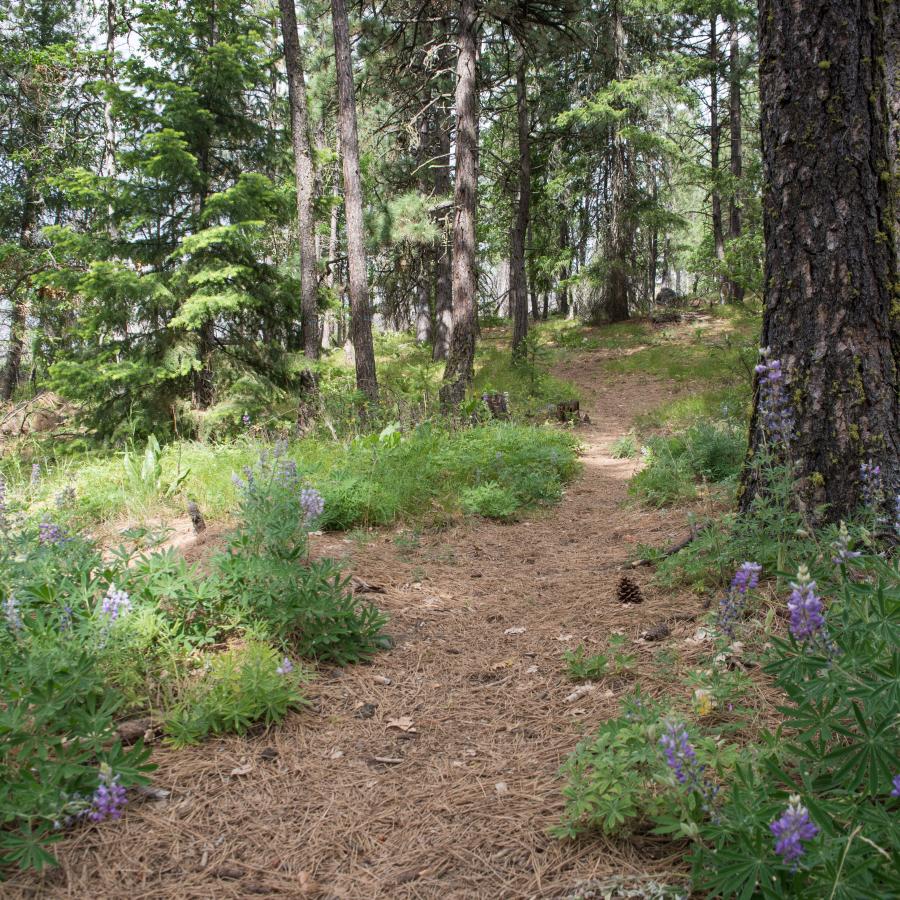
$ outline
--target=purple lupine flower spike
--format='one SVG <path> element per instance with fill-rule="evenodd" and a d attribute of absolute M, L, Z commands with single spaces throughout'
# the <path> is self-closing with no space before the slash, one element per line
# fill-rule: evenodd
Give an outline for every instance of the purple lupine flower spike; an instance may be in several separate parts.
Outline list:
<path fill-rule="evenodd" d="M 893 776 L 892 783 L 892 789 L 889 796 L 896 798 L 900 798 L 900 774 Z"/>
<path fill-rule="evenodd" d="M 324 509 L 324 500 L 319 492 L 314 488 L 303 488 L 300 494 L 300 503 L 304 516 L 304 521 L 308 524 L 312 522 L 320 516 Z"/>
<path fill-rule="evenodd" d="M 760 350 L 761 362 L 754 368 L 758 376 L 759 392 L 759 406 L 762 428 L 773 446 L 787 447 L 790 443 L 793 435 L 794 421 L 785 386 L 781 360 L 771 358 L 771 351 L 768 347 Z"/>
<path fill-rule="evenodd" d="M 101 767 L 99 784 L 91 799 L 91 806 L 87 813 L 89 820 L 96 823 L 109 819 L 118 820 L 122 816 L 123 809 L 127 802 L 126 789 L 119 784 L 119 776 L 114 775 L 109 765 L 104 763 Z"/>
<path fill-rule="evenodd" d="M 288 657 L 284 657 L 282 664 L 276 669 L 276 673 L 280 675 L 285 675 L 289 674 L 293 671 L 294 667 L 292 662 Z"/>
<path fill-rule="evenodd" d="M 775 852 L 782 857 L 784 861 L 796 868 L 797 862 L 805 852 L 803 842 L 812 840 L 819 833 L 819 829 L 810 819 L 809 812 L 800 802 L 800 796 L 792 795 L 789 799 L 789 805 L 780 818 L 770 824 L 770 829 L 776 840 L 775 845 Z"/>
<path fill-rule="evenodd" d="M 131 602 L 128 593 L 117 589 L 115 584 L 111 584 L 101 604 L 101 613 L 108 618 L 110 622 L 114 622 L 121 616 L 127 615 L 131 609 Z"/>
<path fill-rule="evenodd" d="M 729 591 L 721 601 L 719 611 L 718 624 L 721 631 L 729 637 L 734 637 L 736 626 L 742 615 L 747 599 L 747 594 L 758 586 L 759 578 L 762 568 L 760 564 L 748 561 L 743 563 L 735 573 Z"/>
<path fill-rule="evenodd" d="M 790 630 L 795 639 L 802 642 L 809 642 L 823 633 L 825 625 L 822 600 L 815 593 L 816 583 L 811 580 L 808 569 L 804 564 L 799 568 L 796 582 L 791 582 L 792 592 L 788 601 L 788 607 L 790 615 Z"/>
<path fill-rule="evenodd" d="M 860 551 L 850 551 L 850 536 L 845 523 L 841 520 L 839 533 L 837 539 L 832 543 L 832 547 L 835 553 L 832 560 L 835 565 L 844 565 L 849 561 L 861 556 Z"/>

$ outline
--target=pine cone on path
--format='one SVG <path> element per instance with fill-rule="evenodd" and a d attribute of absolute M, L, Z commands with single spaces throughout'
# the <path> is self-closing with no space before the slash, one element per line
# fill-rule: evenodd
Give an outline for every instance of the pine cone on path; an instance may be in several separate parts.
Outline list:
<path fill-rule="evenodd" d="M 619 603 L 626 604 L 637 604 L 642 603 L 644 599 L 640 588 L 637 583 L 627 576 L 622 576 L 618 584 L 616 598 Z"/>

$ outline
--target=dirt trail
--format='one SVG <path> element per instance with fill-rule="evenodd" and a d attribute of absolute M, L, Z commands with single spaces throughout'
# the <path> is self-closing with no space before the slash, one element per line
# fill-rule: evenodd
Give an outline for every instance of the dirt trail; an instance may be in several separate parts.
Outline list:
<path fill-rule="evenodd" d="M 579 384 L 592 424 L 578 430 L 584 445 L 583 470 L 559 506 L 513 526 L 476 521 L 411 542 L 383 532 L 364 545 L 330 534 L 317 539 L 316 553 L 351 557 L 354 574 L 386 591 L 371 598 L 390 613 L 395 647 L 370 665 L 323 672 L 309 688 L 315 706 L 263 735 L 212 741 L 189 751 L 157 750 L 155 785 L 171 792 L 168 800 L 134 803 L 122 823 L 78 832 L 57 847 L 65 866 L 44 876 L 6 885 L 12 896 L 202 898 L 266 895 L 341 898 L 565 898 L 592 878 L 671 871 L 678 860 L 661 858 L 667 845 L 656 840 L 560 842 L 547 834 L 562 812 L 560 766 L 579 738 L 615 712 L 630 683 L 606 683 L 574 702 L 565 702 L 575 685 L 566 679 L 562 653 L 580 643 L 602 642 L 616 628 L 631 636 L 675 613 L 697 612 L 697 601 L 668 595 L 645 584 L 646 603 L 625 609 L 614 601 L 616 582 L 638 541 L 664 545 L 684 532 L 684 512 L 654 512 L 623 504 L 634 462 L 611 458 L 610 444 L 628 430 L 635 415 L 673 395 L 672 385 L 638 375 L 611 377 L 602 371 L 603 353 L 569 356 L 556 373 Z M 642 687 L 652 692 L 667 688 L 648 664 L 659 645 L 635 643 Z M 690 635 L 694 625 L 672 625 L 675 636 Z M 388 725 L 407 717 L 414 732 Z"/>

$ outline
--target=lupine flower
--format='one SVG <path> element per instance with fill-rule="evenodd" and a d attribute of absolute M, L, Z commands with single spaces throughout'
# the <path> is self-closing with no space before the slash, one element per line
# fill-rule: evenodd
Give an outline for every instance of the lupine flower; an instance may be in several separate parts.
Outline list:
<path fill-rule="evenodd" d="M 310 523 L 320 516 L 324 509 L 324 501 L 320 493 L 314 488 L 303 488 L 300 494 L 300 504 L 304 514 L 304 519 L 306 523 Z"/>
<path fill-rule="evenodd" d="M 896 494 L 894 501 L 894 530 L 897 537 L 900 538 L 900 494 Z"/>
<path fill-rule="evenodd" d="M 251 423 L 251 418 L 249 414 L 245 412 L 242 416 L 242 422 L 245 427 L 249 427 Z"/>
<path fill-rule="evenodd" d="M 815 594 L 816 583 L 810 579 L 808 568 L 802 564 L 798 571 L 797 582 L 791 582 L 792 592 L 788 601 L 788 607 L 790 614 L 790 630 L 795 639 L 802 642 L 810 642 L 824 633 L 825 625 L 822 600 Z"/>
<path fill-rule="evenodd" d="M 7 502 L 6 498 L 7 488 L 5 480 L 1 475 L 0 477 L 0 530 L 7 530 L 9 524 L 7 516 Z"/>
<path fill-rule="evenodd" d="M 73 614 L 73 608 L 69 605 L 65 605 L 64 608 L 60 623 L 60 630 L 66 631 L 71 627 Z"/>
<path fill-rule="evenodd" d="M 87 813 L 89 820 L 97 823 L 109 818 L 115 820 L 119 819 L 127 802 L 126 789 L 119 784 L 119 775 L 114 775 L 108 764 L 103 763 L 100 769 L 100 782 L 91 799 L 91 806 Z"/>
<path fill-rule="evenodd" d="M 56 494 L 54 500 L 57 509 L 61 510 L 72 505 L 76 498 L 75 488 L 71 485 L 69 485 Z"/>
<path fill-rule="evenodd" d="M 278 476 L 281 481 L 288 484 L 297 479 L 298 473 L 297 465 L 295 461 L 291 459 L 285 459 L 280 462 L 278 470 Z"/>
<path fill-rule="evenodd" d="M 852 551 L 849 549 L 850 543 L 850 536 L 845 523 L 841 520 L 839 533 L 837 539 L 831 544 L 835 554 L 832 560 L 835 565 L 844 565 L 850 560 L 861 556 L 861 552 L 857 551 Z"/>
<path fill-rule="evenodd" d="M 37 462 L 32 463 L 31 471 L 30 482 L 32 486 L 37 486 L 41 479 L 41 465 Z"/>
<path fill-rule="evenodd" d="M 892 789 L 889 796 L 897 798 L 900 797 L 900 774 L 893 776 L 892 783 Z"/>
<path fill-rule="evenodd" d="M 784 861 L 795 867 L 798 859 L 805 853 L 803 842 L 813 840 L 820 830 L 810 819 L 808 810 L 800 804 L 800 796 L 792 795 L 789 799 L 789 805 L 780 818 L 770 824 L 770 829 L 776 840 L 775 845 L 775 852 L 782 857 Z"/>
<path fill-rule="evenodd" d="M 876 508 L 881 506 L 884 495 L 884 491 L 880 465 L 875 464 L 871 459 L 867 462 L 863 462 L 860 467 L 860 479 L 864 501 L 867 506 Z"/>
<path fill-rule="evenodd" d="M 39 524 L 39 542 L 42 544 L 51 544 L 58 545 L 65 539 L 63 529 L 57 524 L 45 520 Z"/>
<path fill-rule="evenodd" d="M 787 447 L 791 441 L 794 426 L 792 413 L 785 388 L 781 360 L 770 358 L 771 352 L 769 348 L 760 349 L 761 362 L 754 368 L 758 376 L 759 392 L 759 408 L 761 413 L 763 430 L 773 446 Z"/>
<path fill-rule="evenodd" d="M 719 789 L 711 780 L 704 775 L 705 767 L 698 762 L 695 751 L 689 740 L 689 736 L 683 724 L 673 721 L 667 721 L 665 732 L 658 742 L 664 751 L 667 763 L 672 770 L 678 782 L 692 791 L 696 791 L 701 797 L 703 810 L 711 810 Z"/>
<path fill-rule="evenodd" d="M 282 664 L 276 669 L 276 673 L 283 676 L 288 674 L 292 672 L 294 668 L 293 664 L 288 657 L 284 657 Z"/>
<path fill-rule="evenodd" d="M 273 457 L 278 460 L 286 454 L 288 447 L 288 441 L 282 438 L 276 441 L 273 448 Z M 261 463 L 262 461 L 262 455 L 261 457 Z"/>
<path fill-rule="evenodd" d="M 18 601 L 14 595 L 10 594 L 4 602 L 3 606 L 5 619 L 8 626 L 15 634 L 23 630 L 24 626 L 19 607 Z"/>
<path fill-rule="evenodd" d="M 735 573 L 729 591 L 721 601 L 719 610 L 718 625 L 721 631 L 729 637 L 734 637 L 736 625 L 743 613 L 747 598 L 747 593 L 757 587 L 762 566 L 754 562 L 743 562 Z"/>
<path fill-rule="evenodd" d="M 127 615 L 131 609 L 131 602 L 127 592 L 116 589 L 115 585 L 111 584 L 101 604 L 101 612 L 112 622 L 116 621 L 120 615 Z"/>
<path fill-rule="evenodd" d="M 667 763 L 672 770 L 680 784 L 687 784 L 691 779 L 691 775 L 698 766 L 695 751 L 690 743 L 688 733 L 682 724 L 669 721 L 666 727 L 666 731 L 658 742 L 663 748 Z"/>

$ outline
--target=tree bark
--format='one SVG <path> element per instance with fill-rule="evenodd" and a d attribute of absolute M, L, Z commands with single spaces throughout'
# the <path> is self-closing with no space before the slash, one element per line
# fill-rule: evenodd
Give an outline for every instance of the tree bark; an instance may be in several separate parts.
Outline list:
<path fill-rule="evenodd" d="M 710 88 L 710 158 L 711 180 L 711 213 L 715 255 L 719 268 L 717 275 L 721 295 L 721 273 L 724 260 L 724 234 L 721 198 L 719 184 L 721 129 L 719 121 L 718 72 L 718 46 L 717 17 L 713 16 L 710 25 L 709 56 L 711 65 Z"/>
<path fill-rule="evenodd" d="M 884 178 L 889 151 L 889 121 L 884 72 L 884 3 L 878 0 L 836 3 L 831 0 L 762 0 L 760 14 L 762 144 L 764 165 L 765 303 L 762 342 L 782 364 L 795 422 L 789 456 L 796 470 L 795 500 L 815 519 L 837 520 L 853 513 L 861 499 L 860 465 L 870 460 L 878 465 L 891 502 L 900 478 L 900 323 L 895 309 L 898 272 L 889 179 Z M 746 468 L 740 505 L 746 510 L 763 485 L 753 467 Z M 762 446 L 762 417 L 758 395 L 751 424 L 751 449 Z"/>
<path fill-rule="evenodd" d="M 17 295 L 11 298 L 11 310 L 7 353 L 0 379 L 0 401 L 10 401 L 20 381 L 28 310 L 29 287 L 30 279 L 25 278 L 19 285 Z M 24 193 L 20 234 L 20 247 L 26 251 L 32 250 L 36 247 L 39 199 L 34 189 L 32 176 L 26 172 L 26 183 Z M 25 266 L 30 265 L 26 259 Z"/>
<path fill-rule="evenodd" d="M 452 296 L 451 247 L 447 237 L 449 216 L 441 214 L 438 221 L 441 237 L 436 253 L 435 272 L 435 323 L 433 353 L 433 360 L 447 360 L 452 332 Z M 450 173 L 450 154 L 451 150 L 450 117 L 448 108 L 442 100 L 440 105 L 436 131 L 437 139 L 437 156 L 433 166 L 434 192 L 437 197 L 448 198 L 451 192 Z M 444 40 L 438 52 L 439 67 L 442 72 L 449 69 L 450 57 L 448 42 Z M 444 19 L 442 34 L 449 35 L 451 26 L 449 19 Z"/>
<path fill-rule="evenodd" d="M 473 378 L 476 330 L 476 228 L 478 151 L 477 128 L 477 45 L 478 37 L 477 14 L 474 0 L 459 0 L 455 109 L 457 126 L 456 157 L 455 211 L 453 239 L 452 282 L 453 329 L 440 397 L 444 407 L 458 406 Z"/>
<path fill-rule="evenodd" d="M 739 34 L 736 20 L 730 24 L 729 49 L 729 120 L 730 142 L 730 170 L 732 178 L 732 190 L 729 203 L 729 223 L 728 236 L 731 242 L 740 238 L 742 230 L 740 190 L 740 182 L 742 175 L 742 128 L 741 83 Z M 745 292 L 743 286 L 730 278 L 726 285 L 728 301 L 732 303 L 743 303 Z"/>
<path fill-rule="evenodd" d="M 629 319 L 630 284 L 629 263 L 631 244 L 631 227 L 627 221 L 628 213 L 626 206 L 628 200 L 626 144 L 618 121 L 613 126 L 611 149 L 610 184 L 610 216 L 607 234 L 607 271 L 600 307 L 593 316 L 595 323 L 604 316 L 612 323 Z M 612 7 L 612 20 L 615 78 L 621 81 L 625 76 L 625 34 L 620 0 L 616 0 Z"/>
<path fill-rule="evenodd" d="M 301 323 L 304 353 L 308 359 L 317 359 L 319 350 L 319 340 L 317 306 L 317 273 L 313 200 L 315 185 L 315 173 L 310 143 L 306 91 L 294 0 L 279 0 L 279 4 L 288 87 L 296 193 L 301 285 Z"/>
<path fill-rule="evenodd" d="M 559 313 L 564 316 L 568 316 L 569 312 L 569 289 L 567 281 L 570 276 L 570 265 L 566 261 L 561 267 L 559 273 L 560 282 L 557 301 Z M 560 222 L 559 237 L 560 251 L 565 254 L 568 249 L 569 237 L 568 221 L 563 217 Z"/>
<path fill-rule="evenodd" d="M 892 196 L 895 243 L 895 252 L 897 256 L 897 268 L 900 272 L 900 4 L 894 2 L 886 4 L 885 15 L 885 68 L 889 123 L 889 142 L 893 189 Z"/>
<path fill-rule="evenodd" d="M 516 78 L 516 97 L 518 136 L 518 188 L 515 212 L 510 234 L 510 303 L 513 321 L 512 352 L 514 357 L 520 356 L 528 329 L 528 285 L 525 255 L 525 240 L 530 221 L 531 179 L 530 130 L 529 110 L 527 101 L 526 62 L 524 47 L 519 45 Z"/>
<path fill-rule="evenodd" d="M 338 103 L 338 125 L 340 137 L 343 169 L 345 217 L 348 253 L 351 339 L 354 347 L 357 388 L 372 402 L 377 401 L 378 394 L 372 334 L 372 315 L 369 300 L 366 266 L 363 213 L 356 110 L 350 50 L 349 27 L 345 0 L 331 0 L 335 50 Z"/>
<path fill-rule="evenodd" d="M 415 325 L 416 343 L 421 344 L 431 343 L 432 325 L 430 301 L 431 293 L 432 271 L 436 267 L 437 253 L 430 248 L 419 254 L 420 264 L 416 287 L 416 316 Z M 428 195 L 430 188 L 428 173 L 429 157 L 431 149 L 431 134 L 430 121 L 434 112 L 431 108 L 422 115 L 419 122 L 417 156 L 420 192 L 424 195 Z M 424 99 L 430 100 L 430 91 Z M 424 78 L 424 71 L 419 74 Z"/>

